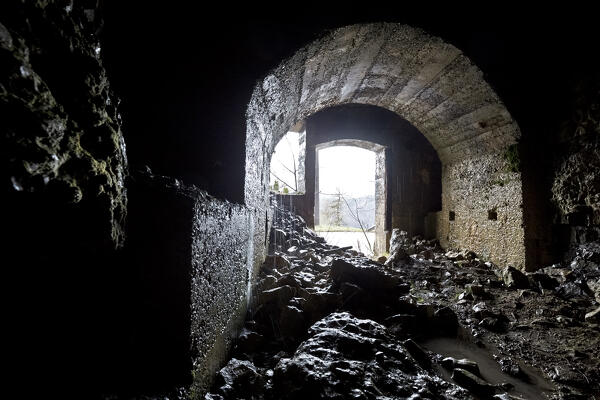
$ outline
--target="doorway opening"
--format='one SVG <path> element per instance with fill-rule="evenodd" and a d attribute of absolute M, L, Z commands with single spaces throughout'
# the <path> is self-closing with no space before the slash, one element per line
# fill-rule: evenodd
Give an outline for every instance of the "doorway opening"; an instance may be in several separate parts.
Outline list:
<path fill-rule="evenodd" d="M 276 145 L 272 154 L 270 166 L 270 177 L 269 185 L 270 191 L 277 194 L 292 195 L 297 195 L 305 193 L 305 131 L 303 123 L 301 122 L 291 128 L 280 140 Z"/>
<path fill-rule="evenodd" d="M 385 236 L 377 235 L 377 231 L 383 234 L 385 221 L 385 154 L 383 146 L 360 140 L 338 140 L 316 145 L 315 192 L 315 230 L 331 244 L 343 247 L 350 246 L 369 257 L 380 253 L 377 242 L 385 241 Z"/>

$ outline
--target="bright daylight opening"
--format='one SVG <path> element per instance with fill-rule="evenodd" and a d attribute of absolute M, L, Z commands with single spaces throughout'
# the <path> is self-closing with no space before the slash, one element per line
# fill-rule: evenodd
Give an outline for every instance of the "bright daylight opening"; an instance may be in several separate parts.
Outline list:
<path fill-rule="evenodd" d="M 350 146 L 334 146 L 318 150 L 317 159 L 319 183 L 318 200 L 319 208 L 318 225 L 314 227 L 318 233 L 326 239 L 329 244 L 340 246 L 350 246 L 370 257 L 373 253 L 375 234 L 375 187 L 376 153 L 362 148 Z"/>
<path fill-rule="evenodd" d="M 300 132 L 288 131 L 275 147 L 272 157 L 270 167 L 270 188 L 272 192 L 283 194 L 294 194 L 303 192 L 303 170 L 303 160 L 301 156 L 301 143 L 304 133 Z"/>

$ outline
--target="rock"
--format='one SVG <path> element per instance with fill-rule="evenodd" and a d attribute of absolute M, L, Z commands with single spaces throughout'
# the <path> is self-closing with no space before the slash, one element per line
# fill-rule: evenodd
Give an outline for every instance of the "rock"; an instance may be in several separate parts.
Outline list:
<path fill-rule="evenodd" d="M 356 318 L 348 313 L 333 313 L 314 324 L 308 331 L 309 337 L 299 345 L 291 358 L 281 358 L 274 369 L 273 379 L 274 397 L 296 400 L 325 398 L 340 399 L 410 398 L 411 394 L 420 394 L 428 398 L 471 398 L 465 391 L 428 373 L 416 364 L 403 347 L 393 340 L 384 326 L 370 320 Z"/>
<path fill-rule="evenodd" d="M 595 323 L 600 323 L 600 307 L 599 307 L 593 311 L 589 312 L 585 314 L 585 320 L 586 322 Z"/>
<path fill-rule="evenodd" d="M 285 256 L 281 255 L 268 255 L 265 260 L 266 261 L 262 264 L 270 267 L 283 268 L 287 268 L 290 266 L 290 262 Z"/>
<path fill-rule="evenodd" d="M 259 299 L 259 304 L 275 303 L 277 306 L 284 307 L 288 302 L 291 298 L 295 296 L 297 291 L 295 288 L 288 285 L 277 287 L 272 289 L 261 292 Z"/>
<path fill-rule="evenodd" d="M 527 374 L 520 368 L 519 364 L 512 359 L 507 357 L 504 357 L 497 360 L 501 367 L 501 371 L 507 374 L 520 379 L 526 382 L 529 382 L 529 378 Z"/>
<path fill-rule="evenodd" d="M 384 323 L 390 332 L 396 336 L 405 337 L 412 333 L 416 331 L 418 326 L 416 316 L 412 314 L 396 314 L 385 319 Z"/>
<path fill-rule="evenodd" d="M 392 265 L 396 263 L 401 262 L 408 259 L 409 254 L 407 250 L 412 244 L 408 238 L 407 232 L 397 229 L 393 229 L 391 238 L 390 239 L 390 245 L 389 256 L 384 265 Z"/>
<path fill-rule="evenodd" d="M 455 251 L 449 251 L 445 253 L 445 257 L 452 261 L 459 261 L 464 260 L 464 255 L 459 252 Z"/>
<path fill-rule="evenodd" d="M 239 360 L 233 357 L 217 374 L 215 380 L 218 387 L 218 391 L 227 398 L 244 398 L 247 393 L 258 393 L 262 391 L 263 381 L 261 375 L 257 372 L 256 368 L 252 362 L 245 360 Z"/>
<path fill-rule="evenodd" d="M 548 275 L 541 272 L 534 272 L 536 273 L 531 273 L 527 275 L 532 287 L 536 288 L 538 287 L 544 289 L 552 290 L 558 286 L 559 284 L 558 280 Z"/>
<path fill-rule="evenodd" d="M 365 289 L 376 291 L 387 291 L 396 289 L 400 281 L 398 277 L 386 271 L 384 267 L 371 264 L 361 265 L 353 264 L 347 261 L 338 258 L 333 261 L 330 274 L 333 281 L 339 285 L 344 282 L 353 283 Z"/>
<path fill-rule="evenodd" d="M 432 320 L 430 324 L 436 334 L 436 335 L 455 336 L 458 328 L 458 318 L 452 309 L 448 307 L 441 307 L 434 312 Z"/>
<path fill-rule="evenodd" d="M 564 283 L 560 285 L 555 289 L 557 296 L 567 300 L 576 298 L 581 297 L 587 297 L 587 293 L 584 291 L 580 285 L 574 282 L 568 282 Z"/>
<path fill-rule="evenodd" d="M 586 379 L 580 372 L 576 371 L 569 367 L 564 365 L 559 365 L 549 369 L 548 375 L 552 380 L 556 382 L 573 386 L 578 387 L 584 387 L 590 383 Z"/>
<path fill-rule="evenodd" d="M 522 272 L 511 266 L 508 266 L 502 270 L 502 279 L 506 287 L 514 289 L 525 289 L 529 288 L 529 281 L 525 275 Z"/>
<path fill-rule="evenodd" d="M 381 264 L 385 264 L 387 260 L 387 257 L 385 256 L 380 256 L 377 258 L 377 262 Z"/>
<path fill-rule="evenodd" d="M 270 236 L 270 243 L 273 245 L 278 246 L 282 246 L 286 243 L 288 239 L 288 235 L 287 234 L 284 230 L 280 229 L 271 229 Z"/>
<path fill-rule="evenodd" d="M 475 317 L 481 319 L 487 315 L 489 313 L 487 304 L 484 302 L 480 302 L 472 306 L 472 310 L 474 313 Z"/>
<path fill-rule="evenodd" d="M 427 369 L 431 366 L 431 362 L 430 358 L 426 352 L 415 342 L 411 339 L 408 339 L 403 342 L 403 344 L 406 349 L 418 364 L 422 367 Z"/>
<path fill-rule="evenodd" d="M 277 279 L 275 276 L 271 275 L 265 275 L 258 281 L 257 286 L 261 292 L 264 291 L 269 290 L 275 287 L 277 283 Z"/>
<path fill-rule="evenodd" d="M 305 321 L 304 314 L 298 307 L 287 305 L 281 312 L 279 320 L 279 331 L 282 337 L 287 338 L 299 338 L 305 334 L 306 325 Z"/>
<path fill-rule="evenodd" d="M 495 387 L 489 384 L 485 381 L 474 374 L 464 369 L 460 368 L 455 368 L 452 374 L 452 378 L 455 382 L 477 394 L 490 396 L 495 392 Z"/>
<path fill-rule="evenodd" d="M 596 302 L 600 303 L 600 279 L 588 279 L 586 283 L 587 285 L 594 295 Z"/>
<path fill-rule="evenodd" d="M 264 342 L 264 337 L 258 333 L 245 328 L 243 328 L 241 332 L 236 341 L 235 348 L 237 352 L 244 353 L 253 353 L 257 351 L 261 347 Z"/>
<path fill-rule="evenodd" d="M 320 291 L 318 292 L 308 292 L 302 296 L 306 300 L 303 307 L 306 320 L 311 324 L 342 307 L 343 301 L 343 296 L 338 293 L 333 293 L 325 291 Z"/>
<path fill-rule="evenodd" d="M 423 259 L 430 260 L 434 258 L 434 254 L 432 250 L 428 249 L 427 249 L 418 253 L 418 257 Z"/>
<path fill-rule="evenodd" d="M 506 331 L 506 325 L 498 318 L 489 316 L 484 318 L 480 321 L 478 325 L 481 327 L 491 331 L 500 333 Z"/>
<path fill-rule="evenodd" d="M 524 400 L 523 398 L 517 397 L 512 396 L 507 393 L 503 393 L 501 394 L 497 394 L 492 397 L 492 399 L 501 400 Z"/>
<path fill-rule="evenodd" d="M 487 298 L 485 299 L 491 298 L 491 294 L 485 290 L 485 289 L 482 285 L 476 284 L 469 284 L 465 286 L 466 292 L 466 294 L 469 294 L 473 296 L 473 298 Z"/>
<path fill-rule="evenodd" d="M 441 364 L 444 368 L 449 369 L 460 368 L 468 371 L 478 376 L 480 376 L 479 368 L 477 363 L 471 360 L 465 359 L 458 359 L 451 357 L 445 357 L 441 362 Z"/>

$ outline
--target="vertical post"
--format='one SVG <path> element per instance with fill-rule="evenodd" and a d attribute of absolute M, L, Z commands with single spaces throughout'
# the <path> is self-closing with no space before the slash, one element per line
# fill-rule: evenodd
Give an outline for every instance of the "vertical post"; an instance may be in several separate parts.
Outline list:
<path fill-rule="evenodd" d="M 376 152 L 375 179 L 375 237 L 374 254 L 379 255 L 385 253 L 387 250 L 387 239 L 386 231 L 388 230 L 387 215 L 387 206 L 388 202 L 386 178 L 386 158 L 386 149 L 385 148 Z"/>
<path fill-rule="evenodd" d="M 320 224 L 320 202 L 319 191 L 320 193 L 319 184 L 319 154 L 318 149 L 315 149 L 315 174 L 314 189 L 315 187 L 314 196 L 314 222 L 315 226 Z"/>

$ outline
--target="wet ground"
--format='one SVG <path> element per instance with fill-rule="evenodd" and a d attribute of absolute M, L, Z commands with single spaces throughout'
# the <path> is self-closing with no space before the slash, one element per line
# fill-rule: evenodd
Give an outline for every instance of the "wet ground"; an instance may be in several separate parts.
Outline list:
<path fill-rule="evenodd" d="M 600 330 L 598 323 L 600 250 L 580 249 L 571 262 L 554 266 L 526 275 L 515 269 L 498 267 L 469 252 L 443 251 L 436 242 L 407 237 L 404 232 L 394 231 L 389 259 L 371 260 L 354 251 L 332 246 L 305 226 L 301 219 L 279 208 L 272 232 L 270 254 L 263 266 L 257 284 L 256 295 L 245 326 L 237 341 L 230 361 L 217 375 L 215 384 L 206 399 L 495 399 L 600 399 Z"/>

